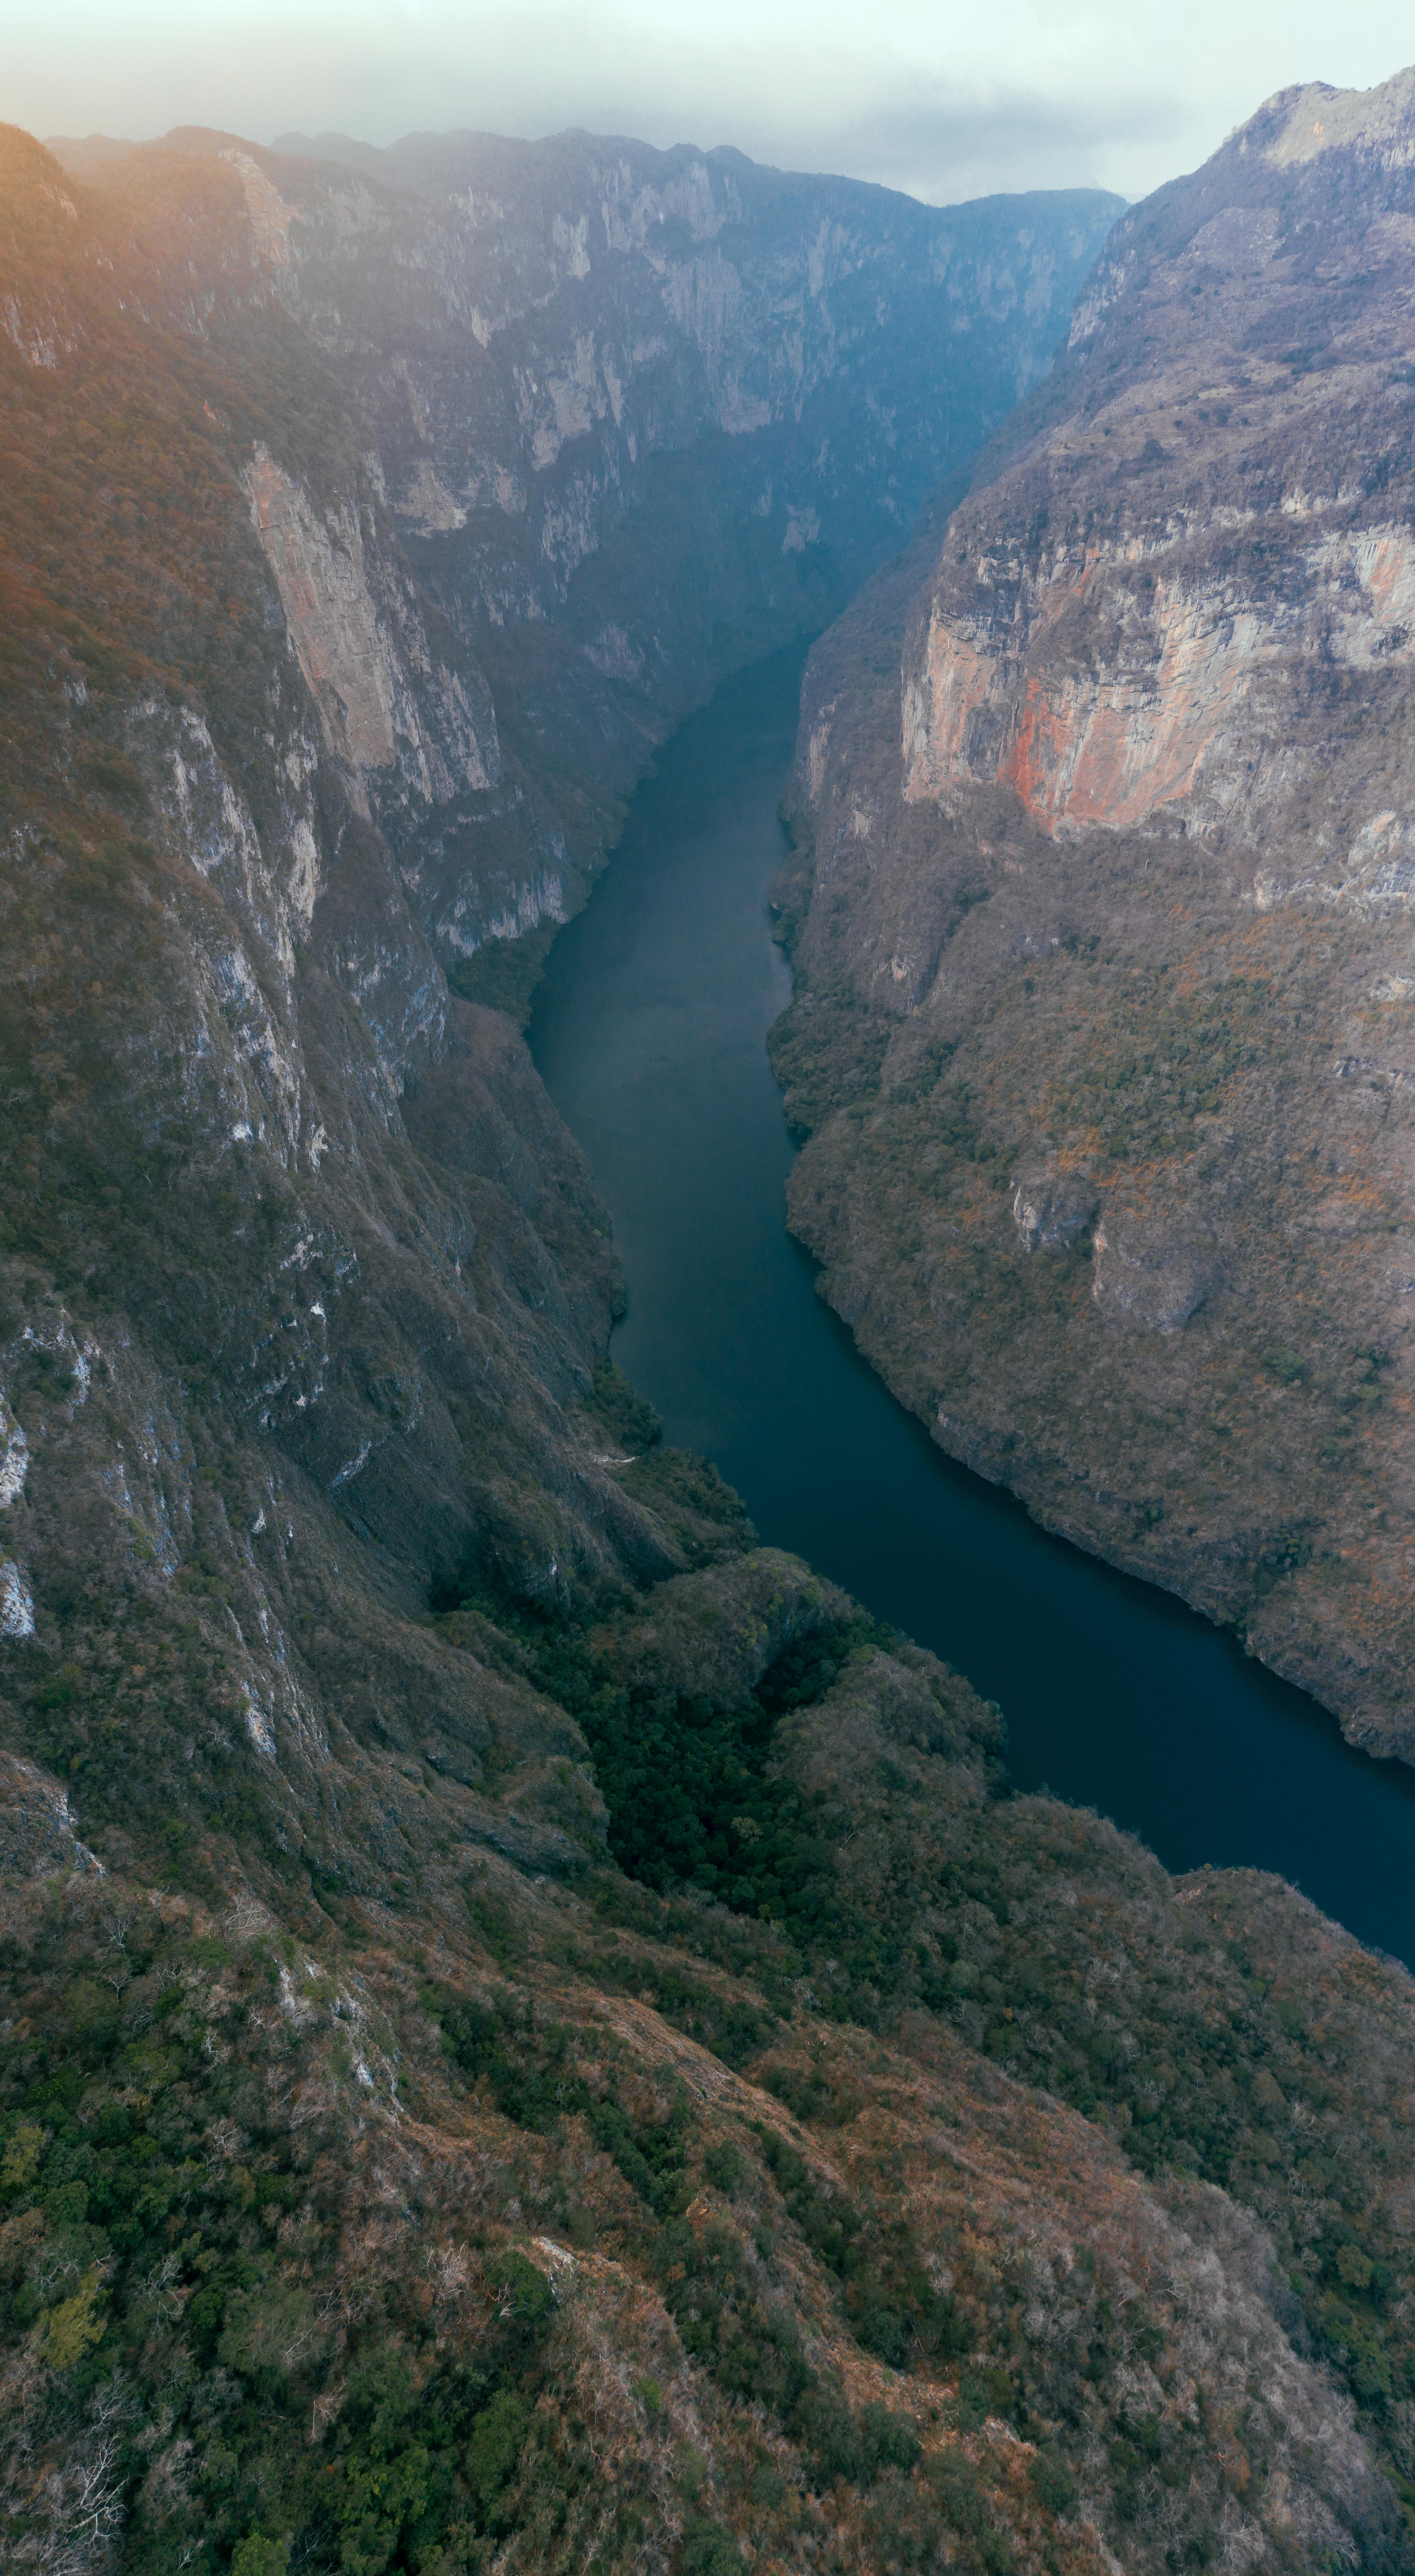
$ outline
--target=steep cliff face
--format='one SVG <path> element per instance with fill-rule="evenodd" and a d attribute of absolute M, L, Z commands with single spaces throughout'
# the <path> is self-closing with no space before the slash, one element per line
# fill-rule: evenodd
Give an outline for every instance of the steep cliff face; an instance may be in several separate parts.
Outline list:
<path fill-rule="evenodd" d="M 480 738 L 461 678 L 433 661 L 408 583 L 399 584 L 381 559 L 385 597 L 376 602 L 370 585 L 358 505 L 317 517 L 305 491 L 258 445 L 243 480 L 250 497 L 252 519 L 276 582 L 291 644 L 319 714 L 327 747 L 352 776 L 354 801 L 367 809 L 363 783 L 368 774 L 395 769 L 403 794 L 425 805 L 444 804 L 461 789 L 483 790 L 495 783 L 499 762 L 493 714 L 484 703 Z"/>
<path fill-rule="evenodd" d="M 414 138 L 384 154 L 328 137 L 303 158 L 257 152 L 231 138 L 187 134 L 102 168 L 119 201 L 197 153 L 239 188 L 243 210 L 228 255 L 247 271 L 244 305 L 284 312 L 358 405 L 358 456 L 261 445 L 245 470 L 255 520 L 328 741 L 397 850 L 420 923 L 448 966 L 574 910 L 652 745 L 734 663 L 819 625 L 904 533 L 928 484 L 979 443 L 1045 367 L 1116 205 L 1096 191 L 935 211 L 875 189 L 761 171 L 734 153 L 669 153 L 574 135 L 531 147 L 488 137 Z M 406 562 L 464 649 L 453 667 L 406 599 Z"/>
<path fill-rule="evenodd" d="M 101 196 L 11 134 L 0 152 L 0 583 L 0 1916 L 0 2242 L 5 2546 L 17 2565 L 59 2576 L 507 2571 L 727 2576 L 735 2566 L 1008 2569 L 1407 2567 L 1415 2260 L 1403 2151 L 1415 2059 L 1409 1982 L 1272 1883 L 1212 1873 L 1179 1885 L 1099 1820 L 1007 1794 L 1000 1713 L 753 1532 L 710 1469 L 671 1452 L 603 1355 L 618 1289 L 603 1211 L 508 1018 L 450 992 L 442 962 L 567 909 L 654 734 L 723 660 L 808 614 L 839 470 L 841 563 L 874 544 L 850 422 L 926 463 L 932 427 L 870 412 L 883 393 L 841 339 L 827 189 L 616 145 L 584 203 L 547 158 L 477 145 L 502 194 L 495 226 L 466 169 L 410 185 L 262 157 L 222 139 L 116 160 Z M 1017 213 L 929 218 L 846 196 L 847 250 L 907 305 L 909 242 L 1016 236 Z M 617 436 L 605 350 L 637 444 L 572 572 L 530 507 Z M 1026 290 L 994 279 L 985 369 L 1030 368 Z M 601 201 L 622 221 L 620 337 L 595 307 Z M 908 293 L 949 327 L 975 290 L 925 262 Z M 734 556 L 723 538 L 749 473 L 771 456 L 772 495 Z M 1042 1245 L 1074 1225 L 1065 1186 L 1048 1180 L 1032 1211 Z M 407 426 L 431 385 L 458 330 L 438 437 Z M 474 505 L 457 438 L 512 478 Z M 536 229 L 506 199 L 549 166 Z M 1026 279 L 1052 293 L 1033 210 Z"/>
<path fill-rule="evenodd" d="M 65 195 L 50 157 L 16 137 L 5 154 L 12 276 L 4 551 L 8 606 L 4 844 L 4 1383 L 3 1620 L 31 1657 L 6 1679 L 32 1721 L 55 1654 L 83 1671 L 104 1598 L 136 1599 L 164 1634 L 185 1620 L 217 1697 L 177 1757 L 169 1725 L 157 1722 L 143 1766 L 105 1792 L 119 1841 L 159 1804 L 216 1801 L 233 1718 L 270 1768 L 270 1791 L 292 1831 L 329 1728 L 319 1669 L 353 1621 L 387 1669 L 373 1700 L 395 1731 L 456 1683 L 436 1684 L 424 1634 L 430 1593 L 475 1575 L 535 1590 L 677 1559 L 677 1546 L 617 1489 L 573 1415 L 602 1352 L 617 1291 L 604 1217 L 509 1022 L 450 996 L 393 844 L 458 792 L 485 793 L 498 768 L 494 717 L 477 674 L 404 567 L 341 396 L 268 303 L 240 180 L 225 164 L 165 162 L 124 206 Z"/>
<path fill-rule="evenodd" d="M 329 1524 L 356 1530 L 400 1616 L 474 1572 L 538 1592 L 677 1561 L 678 1546 L 625 1499 L 563 1410 L 587 1395 L 618 1292 L 603 1215 L 511 1029 L 450 993 L 443 967 L 565 918 L 656 735 L 722 661 L 821 609 L 796 570 L 833 529 L 841 581 L 889 524 L 868 494 L 882 447 L 901 447 L 897 509 L 949 440 L 972 442 L 1040 365 L 1050 323 L 1095 246 L 1105 200 L 1043 201 L 937 219 L 890 197 L 583 140 L 535 151 L 478 141 L 405 149 L 382 178 L 201 135 L 106 159 L 100 194 L 17 134 L 5 147 L 8 596 L 7 1218 L 18 1350 L 52 1294 L 71 1338 L 84 1300 L 109 1311 L 94 1348 L 138 1348 L 179 1424 L 204 1407 L 260 1486 L 271 1443 Z M 963 350 L 943 424 L 889 428 L 867 360 L 897 307 Z M 15 1602 L 43 1603 L 71 1583 L 56 1447 L 11 1501 Z M 653 643 L 674 570 L 654 558 L 655 508 L 675 510 L 704 570 Z M 762 504 L 743 563 L 716 587 L 714 529 L 742 503 L 745 474 Z M 281 1646 L 242 1645 L 262 1707 L 282 1701 Z M 615 540 L 612 633 L 587 593 Z M 118 1466 L 83 1437 L 76 1450 L 96 1497 Z M 553 536 L 574 506 L 584 523 L 573 564 Z M 232 1618 L 244 1642 L 267 1631 L 256 1597 Z"/>
<path fill-rule="evenodd" d="M 794 1217 L 866 1347 L 949 1447 L 1018 1488 L 1047 1521 L 1237 1624 L 1255 1650 L 1326 1699 L 1359 1742 L 1415 1753 L 1415 1642 L 1405 1598 L 1415 1490 L 1407 1425 L 1412 1153 L 1405 1101 L 1414 776 L 1407 706 L 1415 624 L 1409 302 L 1411 75 L 1363 96 L 1307 89 L 1275 98 L 1203 169 L 1122 218 L 1075 312 L 1067 356 L 914 549 L 819 650 L 808 685 L 799 801 L 814 874 L 792 885 L 803 992 L 778 1042 L 801 1124 L 817 1130 L 795 1180 Z M 865 676 L 893 648 L 897 681 Z"/>

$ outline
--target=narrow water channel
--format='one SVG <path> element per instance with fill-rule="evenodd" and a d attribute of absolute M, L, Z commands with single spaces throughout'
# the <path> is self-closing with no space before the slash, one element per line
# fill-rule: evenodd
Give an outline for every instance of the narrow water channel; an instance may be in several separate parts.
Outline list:
<path fill-rule="evenodd" d="M 1169 1596 L 1113 1572 L 1037 1528 L 1015 1501 L 946 1459 L 861 1360 L 848 1333 L 814 1293 L 815 1265 L 785 1231 L 783 1193 L 793 1153 L 764 1048 L 767 1028 L 789 998 L 790 974 L 770 938 L 764 893 L 784 851 L 777 807 L 793 750 L 801 656 L 787 653 L 738 677 L 672 739 L 637 797 L 620 847 L 589 903 L 554 946 L 529 1035 L 536 1062 L 558 1106 L 589 1155 L 614 1224 L 631 1298 L 614 1354 L 663 1419 L 668 1441 L 706 1453 L 743 1497 L 764 1541 L 793 1550 L 966 1675 L 1007 1713 L 1014 1779 L 1099 1809 L 1138 1833 L 1172 1869 L 1240 1863 L 1280 1872 L 1361 1937 L 1415 1965 L 1415 1771 L 1351 1751 L 1330 1717 Z"/>

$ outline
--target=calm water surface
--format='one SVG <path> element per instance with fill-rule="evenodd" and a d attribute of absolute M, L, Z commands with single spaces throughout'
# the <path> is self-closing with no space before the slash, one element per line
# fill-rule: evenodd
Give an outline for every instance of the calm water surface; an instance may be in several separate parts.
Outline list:
<path fill-rule="evenodd" d="M 764 894 L 785 847 L 776 809 L 792 755 L 801 662 L 794 653 L 760 665 L 727 687 L 669 743 L 637 798 L 620 848 L 588 905 L 555 944 L 530 1033 L 535 1059 L 559 1108 L 589 1154 L 613 1219 L 631 1296 L 614 1355 L 663 1420 L 668 1441 L 707 1454 L 742 1495 L 764 1541 L 798 1552 L 881 1615 L 957 1666 L 1007 1713 L 1014 1779 L 1098 1808 L 1141 1835 L 1171 1869 L 1245 1863 L 1280 1872 L 1359 1935 L 1415 1965 L 1415 1772 L 1352 1752 L 1329 1717 L 1178 1603 L 1042 1533 L 1015 1502 L 945 1458 L 858 1356 L 848 1332 L 814 1294 L 815 1265 L 784 1229 L 784 1189 L 793 1154 L 763 1041 L 790 996 L 789 972 L 769 936 Z"/>

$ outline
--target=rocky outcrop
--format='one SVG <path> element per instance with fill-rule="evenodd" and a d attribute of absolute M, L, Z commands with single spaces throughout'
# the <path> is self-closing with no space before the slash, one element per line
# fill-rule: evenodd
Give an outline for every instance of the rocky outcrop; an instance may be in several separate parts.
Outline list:
<path fill-rule="evenodd" d="M 71 1873 L 102 1876 L 102 1866 L 75 1835 L 67 1798 L 61 1784 L 32 1763 L 10 1753 L 0 1751 L 0 1877 L 12 1883 L 37 1880 Z"/>
<path fill-rule="evenodd" d="M 1094 1232 L 1092 1294 L 1098 1308 L 1115 1318 L 1131 1318 L 1154 1331 L 1176 1332 L 1186 1325 L 1218 1282 L 1219 1275 L 1210 1251 L 1179 1239 L 1162 1225 L 1119 1230 L 1112 1219 L 1110 1232 L 1103 1222 Z"/>
<path fill-rule="evenodd" d="M 1013 1197 L 1013 1216 L 1020 1240 L 1028 1251 L 1065 1249 L 1074 1244 L 1095 1217 L 1097 1195 L 1084 1176 L 1058 1174 L 1043 1170 L 1020 1178 Z"/>
<path fill-rule="evenodd" d="M 1415 624 L 1407 253 L 1415 234 L 1409 75 L 1367 95 L 1304 89 L 1269 102 L 1204 169 L 1123 216 L 1074 312 L 1067 355 L 982 461 L 965 496 L 816 651 L 806 690 L 798 792 L 804 863 L 782 883 L 818 1057 L 836 995 L 855 1005 L 839 1060 L 861 1062 L 859 1006 L 875 1016 L 880 1082 L 862 1116 L 818 1072 L 792 1113 L 816 1131 L 793 1184 L 793 1222 L 824 1261 L 864 1346 L 950 1445 L 1018 1487 L 1043 1518 L 1237 1624 L 1253 1647 L 1332 1704 L 1358 1741 L 1415 1756 L 1415 1642 L 1401 1572 L 1415 1529 L 1406 1256 L 1415 1215 L 1405 1056 L 1415 763 L 1406 712 Z"/>
<path fill-rule="evenodd" d="M 1007 786 L 1048 836 L 1135 829 L 1160 809 L 1184 802 L 1186 827 L 1265 839 L 1273 778 L 1263 755 L 1285 697 L 1300 697 L 1314 661 L 1382 674 L 1407 662 L 1415 635 L 1415 546 L 1405 526 L 1322 529 L 1326 516 L 1349 521 L 1352 504 L 1284 496 L 1285 515 L 1310 522 L 1310 543 L 1292 551 L 1291 574 L 1279 596 L 1245 597 L 1221 569 L 1204 565 L 1203 534 L 1227 546 L 1229 529 L 1164 531 L 1122 553 L 1085 545 L 1059 546 L 1030 572 L 1020 558 L 978 561 L 975 604 L 933 603 L 921 652 L 902 682 L 905 797 L 945 802 L 962 784 Z M 1298 760 L 1283 785 L 1316 776 L 1316 762 Z"/>

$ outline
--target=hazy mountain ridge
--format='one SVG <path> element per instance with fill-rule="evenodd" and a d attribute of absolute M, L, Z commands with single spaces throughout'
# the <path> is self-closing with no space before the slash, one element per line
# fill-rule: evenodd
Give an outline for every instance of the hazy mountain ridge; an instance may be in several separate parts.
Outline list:
<path fill-rule="evenodd" d="M 734 2567 L 1009 2570 L 1411 2564 L 1410 1983 L 1271 1882 L 1213 1873 L 1179 1886 L 1099 1820 L 1007 1793 L 999 1712 L 753 1533 L 710 1469 L 672 1453 L 602 1357 L 618 1290 L 603 1212 L 509 1019 L 450 994 L 434 943 L 456 901 L 520 902 L 561 855 L 583 871 L 652 742 L 719 664 L 817 613 L 779 523 L 674 610 L 696 636 L 713 599 L 739 622 L 646 690 L 588 660 L 604 595 L 502 629 L 454 614 L 450 527 L 418 537 L 369 416 L 407 318 L 369 287 L 372 350 L 329 309 L 348 185 L 217 138 L 122 159 L 99 195 L 13 133 L 3 153 L 4 1009 L 0 1024 L 0 1842 L 6 1934 L 0 2087 L 7 2544 L 21 2568 L 274 2576 L 307 2562 L 352 2576 L 600 2566 L 727 2576 Z M 630 646 L 741 497 L 715 470 L 722 424 L 703 433 L 703 511 L 654 554 L 681 480 L 615 559 Z M 404 190 L 368 218 L 395 252 L 431 220 Z M 302 205 L 326 249 L 301 269 Z"/>
<path fill-rule="evenodd" d="M 1405 1564 L 1411 1533 L 1406 1254 L 1412 1221 L 1403 1083 L 1408 974 L 1410 402 L 1411 75 L 1375 93 L 1293 92 L 1271 102 L 1206 167 L 1123 218 L 1073 321 L 1068 357 L 1008 427 L 907 570 L 884 576 L 818 653 L 802 744 L 801 804 L 819 890 L 797 950 L 808 991 L 778 1041 L 801 1123 L 818 1129 L 794 1181 L 793 1223 L 832 1269 L 834 1298 L 885 1372 L 955 1452 L 1017 1487 L 1046 1521 L 1238 1624 L 1256 1651 L 1332 1705 L 1357 1741 L 1407 1755 L 1414 1740 Z"/>

